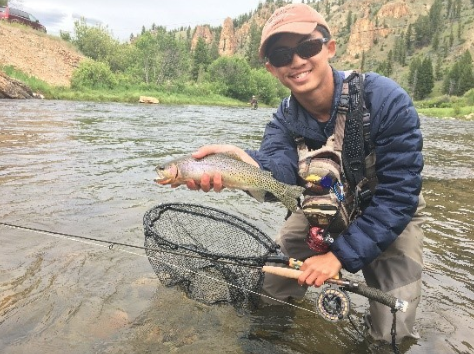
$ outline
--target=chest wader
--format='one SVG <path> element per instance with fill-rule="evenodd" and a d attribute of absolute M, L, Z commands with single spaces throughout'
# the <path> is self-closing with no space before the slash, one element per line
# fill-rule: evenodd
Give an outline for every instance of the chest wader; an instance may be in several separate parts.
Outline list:
<path fill-rule="evenodd" d="M 337 117 L 334 132 L 322 148 L 315 150 L 310 150 L 307 146 L 303 137 L 296 137 L 299 159 L 299 175 L 306 189 L 301 207 L 310 225 L 307 241 L 309 248 L 318 253 L 326 253 L 336 237 L 346 229 L 354 218 L 362 213 L 372 196 L 377 182 L 375 171 L 375 153 L 370 138 L 370 115 L 365 105 L 363 97 L 363 76 L 354 71 L 346 71 L 343 83 L 341 98 L 337 111 Z"/>

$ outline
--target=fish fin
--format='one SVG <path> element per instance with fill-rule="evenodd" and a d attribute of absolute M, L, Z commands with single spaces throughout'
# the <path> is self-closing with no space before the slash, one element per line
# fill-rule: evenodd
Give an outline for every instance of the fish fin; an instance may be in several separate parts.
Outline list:
<path fill-rule="evenodd" d="M 264 202 L 265 200 L 266 191 L 265 190 L 257 189 L 254 189 L 250 190 L 246 190 L 246 192 L 258 201 L 260 202 Z"/>

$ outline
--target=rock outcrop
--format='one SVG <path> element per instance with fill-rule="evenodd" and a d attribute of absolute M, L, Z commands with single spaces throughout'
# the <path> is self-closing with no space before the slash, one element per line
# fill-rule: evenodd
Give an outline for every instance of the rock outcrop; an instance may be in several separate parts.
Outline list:
<path fill-rule="evenodd" d="M 26 85 L 19 81 L 9 77 L 4 73 L 0 71 L 0 98 L 20 99 L 35 98 L 41 98 L 41 96 L 35 93 Z"/>
<path fill-rule="evenodd" d="M 234 54 L 236 50 L 236 41 L 234 28 L 233 24 L 233 20 L 229 17 L 225 19 L 222 29 L 219 42 L 219 56 L 230 56 Z"/>
<path fill-rule="evenodd" d="M 209 26 L 207 25 L 198 25 L 195 30 L 191 41 L 191 48 L 193 51 L 196 47 L 199 38 L 203 38 L 205 43 L 209 45 L 210 44 L 212 43 L 213 39 L 213 34 L 212 34 Z"/>

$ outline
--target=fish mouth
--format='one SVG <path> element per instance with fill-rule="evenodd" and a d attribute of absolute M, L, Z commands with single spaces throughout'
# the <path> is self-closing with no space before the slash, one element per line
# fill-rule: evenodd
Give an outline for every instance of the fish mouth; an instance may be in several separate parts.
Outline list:
<path fill-rule="evenodd" d="M 157 166 L 155 169 L 157 175 L 154 180 L 157 184 L 163 185 L 172 183 L 172 182 L 178 178 L 179 171 L 178 170 L 177 166 L 173 165 L 169 166 Z"/>
<path fill-rule="evenodd" d="M 158 184 L 163 185 L 170 183 L 172 180 L 172 178 L 164 178 L 156 177 L 154 180 L 154 182 Z"/>

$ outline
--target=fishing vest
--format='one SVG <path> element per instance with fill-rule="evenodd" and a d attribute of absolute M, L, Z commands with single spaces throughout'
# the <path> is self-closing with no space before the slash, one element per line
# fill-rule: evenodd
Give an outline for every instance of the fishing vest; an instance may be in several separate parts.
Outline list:
<path fill-rule="evenodd" d="M 370 139 L 370 115 L 363 98 L 363 75 L 355 71 L 345 71 L 340 102 L 337 108 L 337 117 L 333 134 L 327 140 L 326 144 L 319 149 L 310 150 L 301 136 L 295 137 L 299 159 L 298 171 L 301 182 L 306 188 L 301 207 L 310 224 L 312 233 L 323 239 L 327 246 L 333 242 L 335 237 L 345 230 L 356 216 L 361 214 L 370 201 L 378 181 L 375 172 L 375 153 L 373 145 Z M 311 246 L 311 234 L 307 242 Z"/>

